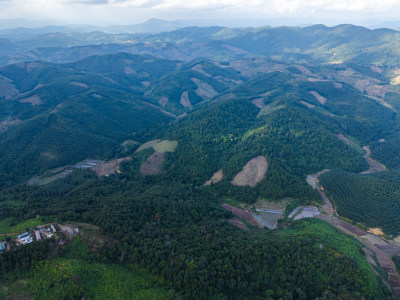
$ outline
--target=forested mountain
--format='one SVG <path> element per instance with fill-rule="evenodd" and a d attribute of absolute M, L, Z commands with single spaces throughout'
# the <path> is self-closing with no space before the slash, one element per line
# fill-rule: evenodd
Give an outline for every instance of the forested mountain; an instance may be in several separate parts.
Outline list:
<path fill-rule="evenodd" d="M 0 297 L 11 298 L 19 297 L 81 299 L 128 298 L 175 299 L 394 299 L 397 285 L 391 255 L 398 254 L 399 204 L 400 76 L 398 54 L 399 32 L 387 29 L 371 30 L 350 25 L 331 27 L 316 25 L 307 27 L 252 28 L 188 27 L 156 34 L 114 34 L 99 32 L 81 33 L 49 33 L 12 40 L 2 39 L 0 78 L 0 242 L 7 241 L 11 247 L 0 254 Z M 16 236 L 26 231 L 38 233 L 42 224 L 54 224 L 58 230 L 50 240 L 15 247 Z M 274 214 L 275 225 L 270 228 L 263 223 L 264 212 Z M 318 213 L 307 215 L 307 209 Z"/>

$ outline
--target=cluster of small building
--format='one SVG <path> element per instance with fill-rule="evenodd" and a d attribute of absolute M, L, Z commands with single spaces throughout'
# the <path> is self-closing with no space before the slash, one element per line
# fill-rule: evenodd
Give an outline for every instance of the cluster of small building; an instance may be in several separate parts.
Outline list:
<path fill-rule="evenodd" d="M 54 224 L 50 224 L 52 225 L 39 226 L 32 230 L 27 232 L 25 232 L 12 239 L 17 247 L 18 246 L 29 244 L 35 241 L 42 241 L 42 240 L 51 238 L 56 234 L 57 230 Z M 65 234 L 68 238 L 73 238 L 80 232 L 77 226 L 72 224 L 66 225 L 57 224 L 58 228 L 63 235 Z M 9 250 L 11 244 L 10 243 L 0 241 L 0 254 L 4 251 Z M 56 239 L 59 245 L 64 244 L 64 240 L 58 235 Z"/>
<path fill-rule="evenodd" d="M 1 253 L 7 249 L 7 243 L 5 241 L 3 242 L 0 241 L 0 253 Z"/>

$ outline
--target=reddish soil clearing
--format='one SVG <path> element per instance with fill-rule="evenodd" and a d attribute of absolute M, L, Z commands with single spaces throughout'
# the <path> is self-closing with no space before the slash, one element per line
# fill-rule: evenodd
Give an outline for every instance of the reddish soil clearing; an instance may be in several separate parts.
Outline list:
<path fill-rule="evenodd" d="M 106 176 L 116 173 L 114 172 L 120 173 L 119 164 L 124 161 L 128 161 L 131 160 L 131 157 L 126 157 L 124 158 L 114 159 L 108 162 L 102 162 L 91 168 L 96 174 L 98 176 Z"/>
<path fill-rule="evenodd" d="M 228 222 L 237 227 L 243 230 L 249 230 L 245 224 L 235 217 L 230 219 L 229 218 Z"/>
<path fill-rule="evenodd" d="M 250 224 L 254 226 L 262 228 L 262 227 L 254 218 L 251 213 L 245 210 L 235 207 L 229 205 L 225 203 L 224 202 L 221 206 L 225 209 L 232 212 L 235 215 L 243 219 Z"/>
<path fill-rule="evenodd" d="M 328 100 L 317 92 L 315 91 L 310 91 L 310 95 L 311 93 L 317 100 L 320 104 L 324 105 L 326 102 Z"/>
<path fill-rule="evenodd" d="M 231 182 L 233 185 L 242 186 L 249 186 L 253 187 L 265 177 L 265 173 L 268 167 L 268 163 L 266 158 L 261 155 L 252 159 L 248 162 L 246 164 L 240 172 L 235 176 Z"/>
<path fill-rule="evenodd" d="M 223 173 L 222 169 L 219 169 L 218 171 L 214 173 L 210 180 L 206 181 L 204 184 L 204 186 L 209 186 L 209 185 L 217 183 L 221 181 L 223 177 Z"/>
<path fill-rule="evenodd" d="M 154 152 L 153 154 L 149 156 L 145 162 L 140 166 L 140 173 L 143 175 L 157 175 L 162 173 L 162 163 L 163 163 L 165 159 L 164 157 L 164 153 L 158 152 Z"/>
<path fill-rule="evenodd" d="M 386 170 L 386 167 L 382 164 L 375 160 L 370 157 L 371 153 L 370 147 L 368 146 L 364 146 L 363 149 L 366 150 L 366 154 L 363 156 L 365 160 L 370 166 L 369 170 L 360 173 L 363 174 L 369 174 L 374 173 L 381 172 Z"/>

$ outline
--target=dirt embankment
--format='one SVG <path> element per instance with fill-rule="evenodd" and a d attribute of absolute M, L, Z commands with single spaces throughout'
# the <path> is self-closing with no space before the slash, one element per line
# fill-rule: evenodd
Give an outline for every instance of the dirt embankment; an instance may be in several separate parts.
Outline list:
<path fill-rule="evenodd" d="M 251 213 L 247 211 L 246 210 L 231 206 L 225 203 L 221 204 L 221 206 L 225 209 L 231 212 L 238 217 L 243 219 L 250 224 L 257 227 L 262 228 L 262 227 L 257 220 L 253 217 Z"/>
<path fill-rule="evenodd" d="M 131 160 L 131 157 L 123 157 L 125 158 L 114 159 L 108 162 L 102 162 L 91 168 L 96 174 L 98 176 L 107 176 L 115 173 L 121 173 L 120 169 L 119 168 L 120 163 Z"/>
<path fill-rule="evenodd" d="M 264 179 L 268 166 L 267 158 L 261 155 L 249 160 L 239 173 L 235 176 L 231 182 L 233 185 L 242 186 L 249 186 L 253 187 L 259 182 Z"/>

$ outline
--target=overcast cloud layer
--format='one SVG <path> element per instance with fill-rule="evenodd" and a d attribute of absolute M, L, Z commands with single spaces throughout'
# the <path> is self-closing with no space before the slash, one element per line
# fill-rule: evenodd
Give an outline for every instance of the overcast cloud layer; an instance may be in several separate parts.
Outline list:
<path fill-rule="evenodd" d="M 192 20 L 219 23 L 234 23 L 237 19 L 238 25 L 243 26 L 243 22 L 254 20 L 265 24 L 277 22 L 302 23 L 322 23 L 329 24 L 348 23 L 359 24 L 371 22 L 379 22 L 396 21 L 400 13 L 400 1 L 395 0 L 267 0 L 0 0 L 0 19 L 16 18 L 35 19 L 52 19 L 69 23 L 88 23 L 100 25 L 119 24 L 135 24 L 151 18 L 160 18 L 170 20 Z"/>

